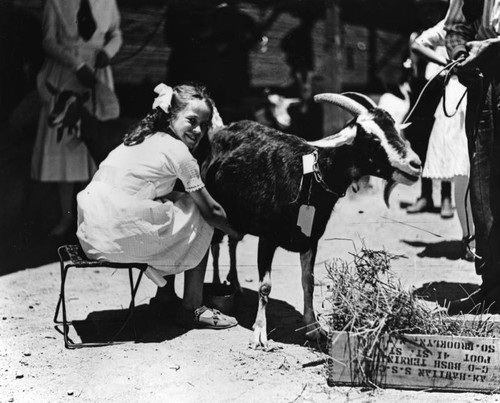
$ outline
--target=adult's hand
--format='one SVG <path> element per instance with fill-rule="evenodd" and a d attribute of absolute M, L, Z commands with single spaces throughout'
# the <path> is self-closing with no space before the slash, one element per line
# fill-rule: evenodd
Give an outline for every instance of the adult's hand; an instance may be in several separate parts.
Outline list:
<path fill-rule="evenodd" d="M 465 44 L 468 51 L 468 54 L 464 61 L 460 64 L 460 68 L 470 70 L 478 69 L 487 74 L 497 68 L 500 60 L 500 41 L 497 37 L 493 39 L 488 39 L 480 41 L 471 41 Z"/>
<path fill-rule="evenodd" d="M 76 75 L 82 85 L 89 88 L 93 88 L 95 85 L 97 81 L 91 68 L 87 65 L 83 65 L 83 66 L 79 68 L 76 72 Z"/>
<path fill-rule="evenodd" d="M 462 64 L 458 64 L 454 69 L 454 72 L 457 76 L 461 84 L 469 88 L 475 88 L 478 84 L 480 79 L 484 76 L 482 72 L 479 68 L 473 68 L 466 65 L 462 67 Z"/>
<path fill-rule="evenodd" d="M 110 60 L 111 60 L 108 54 L 104 50 L 100 50 L 97 54 L 96 56 L 95 65 L 96 68 L 102 68 L 107 66 L 110 64 Z"/>

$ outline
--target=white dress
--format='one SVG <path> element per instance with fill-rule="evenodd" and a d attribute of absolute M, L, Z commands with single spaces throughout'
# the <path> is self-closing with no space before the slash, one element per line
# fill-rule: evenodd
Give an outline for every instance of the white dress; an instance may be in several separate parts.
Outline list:
<path fill-rule="evenodd" d="M 119 145 L 100 165 L 99 169 L 89 185 L 77 195 L 78 209 L 78 224 L 77 235 L 87 256 L 94 259 L 104 259 L 120 262 L 147 262 L 152 270 L 161 275 L 176 274 L 195 267 L 208 251 L 213 233 L 213 228 L 203 218 L 192 198 L 186 193 L 172 192 L 177 178 L 181 180 L 188 193 L 203 188 L 198 165 L 185 144 L 166 133 L 159 132 L 146 138 L 143 143 L 132 146 Z M 181 195 L 175 201 L 165 200 L 165 196 L 171 194 Z"/>
<path fill-rule="evenodd" d="M 457 176 L 468 176 L 470 167 L 469 161 L 467 140 L 465 129 L 466 96 L 462 101 L 457 111 L 452 117 L 448 117 L 444 114 L 443 105 L 443 97 L 440 101 L 435 113 L 435 121 L 430 135 L 426 159 L 422 176 L 428 178 L 433 179 L 450 180 Z M 446 107 L 448 114 L 453 114 L 460 99 L 463 95 L 466 88 L 460 84 L 456 76 L 452 76 L 446 88 Z"/>
<path fill-rule="evenodd" d="M 443 105 L 443 97 L 439 103 L 434 114 L 435 120 L 430 136 L 425 163 L 422 176 L 431 179 L 450 180 L 457 176 L 469 176 L 469 163 L 467 139 L 465 129 L 466 97 L 462 100 L 457 111 L 455 112 L 458 103 L 466 89 L 458 80 L 457 76 L 451 76 L 446 88 L 446 110 L 453 117 L 448 117 L 444 114 Z M 416 41 L 439 54 L 446 59 L 447 55 L 445 46 L 445 19 L 417 36 Z M 442 67 L 430 62 L 426 71 L 426 79 L 432 79 Z"/>
<path fill-rule="evenodd" d="M 78 35 L 77 14 L 80 4 L 80 0 L 47 0 L 44 8 L 43 23 L 43 48 L 46 54 L 46 59 L 37 77 L 37 86 L 42 105 L 32 159 L 31 178 L 43 181 L 67 182 L 88 181 L 96 170 L 96 166 L 86 147 L 77 134 L 70 135 L 66 133 L 58 141 L 56 130 L 48 126 L 48 116 L 54 105 L 54 97 L 47 89 L 46 84 L 47 80 L 58 90 L 69 89 L 78 92 L 88 91 L 76 78 L 76 69 L 84 63 L 91 67 L 95 66 L 95 58 L 99 50 L 104 50 L 110 58 L 115 56 L 122 44 L 122 36 L 120 28 L 120 16 L 115 0 L 90 0 L 91 11 L 96 24 L 96 29 L 89 41 L 85 41 Z M 109 100 L 101 99 L 100 93 L 96 91 L 96 97 L 95 114 L 101 120 L 116 118 L 119 111 L 119 105 L 105 105 Z M 95 74 L 100 83 L 113 91 L 114 85 L 110 65 L 96 70 Z"/>

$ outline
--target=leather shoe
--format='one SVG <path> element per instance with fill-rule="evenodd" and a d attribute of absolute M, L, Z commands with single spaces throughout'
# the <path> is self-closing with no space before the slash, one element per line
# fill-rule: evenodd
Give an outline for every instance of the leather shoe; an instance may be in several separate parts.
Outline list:
<path fill-rule="evenodd" d="M 408 206 L 406 210 L 408 214 L 413 214 L 420 213 L 428 211 L 430 211 L 434 208 L 433 201 L 430 199 L 424 197 L 420 197 L 416 200 L 417 201 L 409 206 Z"/>
<path fill-rule="evenodd" d="M 181 306 L 177 312 L 176 319 L 177 323 L 181 326 L 188 329 L 196 328 L 219 329 L 225 329 L 233 327 L 238 324 L 237 320 L 233 317 L 226 315 L 215 309 L 203 306 L 193 310 L 188 309 Z"/>
<path fill-rule="evenodd" d="M 444 198 L 442 201 L 440 214 L 441 218 L 446 219 L 452 218 L 454 215 L 453 209 L 452 207 L 450 198 Z"/>
<path fill-rule="evenodd" d="M 491 314 L 500 312 L 500 286 L 498 286 L 488 289 L 481 287 L 477 290 L 466 297 L 458 300 L 451 301 L 448 307 L 448 315 L 465 314 L 472 314 L 476 315 L 489 313 Z"/>

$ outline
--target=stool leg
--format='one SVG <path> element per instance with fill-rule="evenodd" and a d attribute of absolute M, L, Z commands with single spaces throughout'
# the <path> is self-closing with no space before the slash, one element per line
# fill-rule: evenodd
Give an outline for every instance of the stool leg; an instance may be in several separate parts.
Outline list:
<path fill-rule="evenodd" d="M 135 297 L 141 281 L 143 273 L 143 270 L 139 270 L 139 273 L 136 281 L 135 286 L 132 290 L 132 299 L 131 304 L 133 311 L 132 315 L 134 316 L 132 318 L 133 324 L 135 341 L 137 342 L 136 322 L 135 321 Z"/>
<path fill-rule="evenodd" d="M 135 323 L 135 298 L 133 277 L 132 268 L 128 268 L 129 275 L 129 279 L 131 290 L 131 302 L 129 308 L 133 326 L 134 334 L 134 339 L 137 340 L 137 335 Z"/>
<path fill-rule="evenodd" d="M 71 266 L 72 265 L 67 265 L 64 269 L 63 274 L 63 278 L 61 284 L 61 294 L 60 298 L 62 303 L 62 315 L 63 319 L 62 321 L 63 327 L 63 331 L 65 346 L 67 348 L 71 348 L 68 346 L 72 343 L 71 342 L 68 335 L 69 331 L 69 327 L 67 319 L 67 315 L 65 299 L 65 283 L 67 275 L 68 270 Z"/>
<path fill-rule="evenodd" d="M 59 312 L 61 304 L 62 296 L 62 290 L 64 287 L 64 263 L 61 256 L 60 261 L 60 268 L 61 284 L 61 288 L 54 316 L 54 323 L 59 324 L 63 323 L 62 322 L 58 320 Z"/>

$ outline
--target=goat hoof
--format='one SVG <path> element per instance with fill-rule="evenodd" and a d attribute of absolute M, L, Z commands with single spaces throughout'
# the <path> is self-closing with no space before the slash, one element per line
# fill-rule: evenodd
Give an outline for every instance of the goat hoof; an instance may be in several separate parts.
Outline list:
<path fill-rule="evenodd" d="M 265 351 L 268 347 L 268 344 L 267 335 L 264 329 L 259 328 L 255 328 L 253 333 L 250 339 L 249 346 L 250 348 L 255 349 L 256 349 L 262 346 Z"/>

